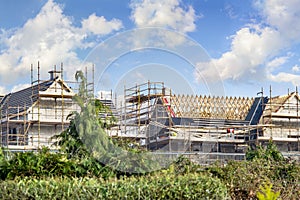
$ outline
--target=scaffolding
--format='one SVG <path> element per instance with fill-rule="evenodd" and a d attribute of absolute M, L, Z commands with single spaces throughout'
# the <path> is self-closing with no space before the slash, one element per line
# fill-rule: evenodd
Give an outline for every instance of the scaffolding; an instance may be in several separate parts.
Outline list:
<path fill-rule="evenodd" d="M 111 135 L 116 136 L 130 138 L 143 144 L 150 150 L 155 150 L 168 149 L 170 153 L 182 152 L 199 153 L 199 155 L 207 155 L 211 159 L 216 159 L 220 156 L 225 158 L 224 154 L 228 154 L 228 158 L 244 159 L 244 154 L 249 145 L 265 144 L 272 140 L 285 148 L 281 148 L 284 152 L 299 151 L 299 107 L 298 109 L 299 100 L 298 91 L 290 93 L 286 96 L 273 97 L 271 87 L 269 97 L 264 97 L 263 90 L 256 95 L 261 94 L 261 96 L 251 98 L 247 97 L 228 97 L 188 95 L 180 95 L 172 94 L 171 89 L 166 88 L 163 82 L 149 82 L 129 88 L 124 87 L 124 105 L 118 108 L 119 118 L 117 127 Z M 289 110 L 286 112 L 277 112 L 285 109 Z M 281 144 L 287 144 L 287 149 Z M 277 135 L 279 131 L 282 135 Z"/>
<path fill-rule="evenodd" d="M 295 92 L 291 92 L 288 90 L 288 95 L 278 96 L 272 97 L 272 89 L 270 86 L 270 97 L 261 120 L 261 124 L 262 123 L 270 126 L 265 128 L 261 135 L 259 135 L 259 140 L 261 144 L 267 144 L 271 140 L 276 143 L 279 149 L 284 152 L 300 151 L 300 147 L 299 138 L 300 138 L 299 131 L 299 100 L 300 100 L 297 86 Z"/>
<path fill-rule="evenodd" d="M 166 139 L 172 123 L 171 117 L 174 113 L 171 107 L 170 97 L 172 93 L 170 89 L 166 88 L 163 82 L 149 82 L 139 85 L 137 84 L 133 87 L 128 88 L 124 87 L 124 94 L 123 101 L 117 109 L 118 117 L 118 122 L 117 126 L 113 127 L 110 135 L 125 138 L 129 138 L 142 144 L 148 147 L 152 146 L 153 144 L 157 145 L 161 142 Z"/>
<path fill-rule="evenodd" d="M 55 141 L 51 137 L 66 129 L 69 125 L 69 121 L 67 117 L 72 111 L 80 111 L 78 106 L 72 99 L 78 89 L 78 82 L 74 81 L 65 81 L 63 77 L 63 63 L 58 71 L 54 65 L 54 70 L 49 71 L 50 79 L 45 81 L 40 79 L 40 65 L 38 61 L 37 72 L 37 79 L 34 81 L 33 65 L 31 65 L 31 86 L 22 90 L 8 94 L 2 99 L 1 104 L 0 120 L 1 146 L 13 150 L 33 150 L 42 148 L 44 146 L 55 149 L 59 148 L 52 145 Z M 93 93 L 93 82 L 86 85 Z"/>
<path fill-rule="evenodd" d="M 124 87 L 123 101 L 119 107 L 113 101 L 112 91 L 110 100 L 100 101 L 112 109 L 112 114 L 118 119 L 116 124 L 108 130 L 110 136 L 115 137 L 129 138 L 151 150 L 165 149 L 170 152 L 181 151 L 198 152 L 202 154 L 213 153 L 242 153 L 251 144 L 263 144 L 272 140 L 280 144 L 280 151 L 300 151 L 299 136 L 299 98 L 298 89 L 290 94 L 288 90 L 288 95 L 273 97 L 271 86 L 269 97 L 264 97 L 262 89 L 260 97 L 251 98 L 237 97 L 219 97 L 191 95 L 176 95 L 161 82 L 149 82 L 128 88 Z M 49 138 L 55 133 L 62 132 L 70 123 L 65 117 L 71 112 L 78 110 L 78 106 L 73 102 L 72 98 L 75 94 L 78 82 L 63 81 L 63 64 L 58 71 L 54 65 L 54 71 L 50 71 L 50 80 L 44 81 L 40 80 L 40 67 L 38 62 L 37 80 L 33 81 L 33 68 L 31 64 L 31 87 L 7 95 L 1 98 L 0 126 L 1 136 L 1 145 L 6 147 L 21 148 L 33 148 L 37 149 L 43 146 L 49 146 L 54 142 Z M 86 89 L 94 95 L 94 76 L 92 76 L 93 83 L 86 83 Z M 107 113 L 99 113 L 105 117 Z M 87 67 L 84 75 L 87 77 Z"/>
<path fill-rule="evenodd" d="M 249 121 L 244 120 L 254 101 L 254 98 L 245 98 L 196 96 L 173 95 L 171 89 L 165 87 L 163 82 L 149 82 L 128 88 L 124 87 L 124 107 L 118 108 L 119 118 L 117 126 L 111 129 L 110 135 L 129 138 L 138 141 L 148 149 L 153 150 L 163 149 L 174 152 L 179 152 L 192 151 L 196 143 L 208 142 L 213 143 L 208 147 L 202 147 L 205 149 L 219 149 L 218 142 L 244 143 L 246 137 L 250 138 L 249 132 L 258 128 L 249 125 Z M 232 134 L 227 131 L 231 128 L 235 128 L 235 137 L 241 137 L 241 139 L 233 140 Z"/>

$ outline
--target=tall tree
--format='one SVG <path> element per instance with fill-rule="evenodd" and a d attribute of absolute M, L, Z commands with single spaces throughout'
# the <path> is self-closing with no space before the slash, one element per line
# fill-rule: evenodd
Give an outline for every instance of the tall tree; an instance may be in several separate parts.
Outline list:
<path fill-rule="evenodd" d="M 70 124 L 68 128 L 64 131 L 58 135 L 53 137 L 58 140 L 55 144 L 60 146 L 68 155 L 69 157 L 84 156 L 88 153 L 96 154 L 98 158 L 99 153 L 104 155 L 112 144 L 111 140 L 108 137 L 104 130 L 104 124 L 102 120 L 100 120 L 98 115 L 100 111 L 108 112 L 108 110 L 100 101 L 93 98 L 93 94 L 90 94 L 87 87 L 87 80 L 84 76 L 82 71 L 77 71 L 75 75 L 76 80 L 79 81 L 79 88 L 78 92 L 73 99 L 80 109 L 80 112 L 74 111 L 68 115 L 67 119 L 70 119 Z"/>

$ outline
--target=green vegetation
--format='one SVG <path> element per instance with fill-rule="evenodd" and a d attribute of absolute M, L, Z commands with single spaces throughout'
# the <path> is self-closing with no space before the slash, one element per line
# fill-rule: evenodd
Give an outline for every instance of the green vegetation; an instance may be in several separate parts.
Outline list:
<path fill-rule="evenodd" d="M 77 199 L 81 198 L 88 199 L 100 198 L 115 199 L 169 199 L 203 199 L 275 199 L 279 198 L 284 199 L 299 199 L 300 195 L 300 167 L 299 163 L 295 162 L 276 156 L 279 160 L 272 157 L 278 153 L 275 145 L 271 144 L 266 148 L 258 147 L 247 152 L 247 155 L 261 155 L 262 150 L 270 153 L 245 161 L 231 161 L 224 165 L 217 162 L 213 165 L 206 167 L 197 165 L 184 157 L 180 157 L 167 168 L 153 172 L 137 174 L 127 174 L 121 173 L 110 167 L 100 163 L 87 153 L 85 156 L 71 156 L 65 152 L 51 153 L 47 148 L 35 153 L 30 152 L 11 154 L 7 159 L 1 151 L 0 152 L 0 198 L 5 199 L 30 199 L 34 198 L 43 199 Z M 269 148 L 273 149 L 266 151 Z"/>
<path fill-rule="evenodd" d="M 262 192 L 267 195 L 265 183 L 269 183 L 273 189 L 271 192 L 276 191 L 276 195 L 279 194 L 282 199 L 299 199 L 300 195 L 299 188 L 300 190 L 300 163 L 286 159 L 285 160 L 274 144 L 270 141 L 269 145 L 265 148 L 259 146 L 255 149 L 250 150 L 246 153 L 246 157 L 250 155 L 252 156 L 250 160 L 238 162 L 239 161 L 231 161 L 226 164 L 226 166 L 221 166 L 218 162 L 211 166 L 205 170 L 218 178 L 226 185 L 232 199 L 254 199 L 259 196 Z"/>
<path fill-rule="evenodd" d="M 261 186 L 259 187 L 261 191 L 257 192 L 257 198 L 260 200 L 274 200 L 279 199 L 277 198 L 281 195 L 279 194 L 281 193 L 272 191 L 272 184 L 268 185 L 267 183 L 263 186 Z"/>
<path fill-rule="evenodd" d="M 283 155 L 278 151 L 276 145 L 271 141 L 270 140 L 268 144 L 265 149 L 264 147 L 260 146 L 255 147 L 255 149 L 251 149 L 251 147 L 246 153 L 246 159 L 249 160 L 254 160 L 261 159 L 271 161 L 283 161 L 284 159 Z"/>
<path fill-rule="evenodd" d="M 84 199 L 200 199 L 227 199 L 227 194 L 226 187 L 218 180 L 205 176 L 199 176 L 196 174 L 189 174 L 185 176 L 179 176 L 158 174 L 160 175 L 134 177 L 106 180 L 95 178 L 56 178 L 34 179 L 27 178 L 12 181 L 0 182 L 0 198 L 3 199 Z"/>
<path fill-rule="evenodd" d="M 47 149 L 45 148 L 40 151 L 35 153 L 33 152 L 25 152 L 13 154 L 8 160 L 1 156 L 0 171 L 0 176 L 1 180 L 12 180 L 21 177 L 37 177 L 41 178 L 48 177 L 95 177 L 95 176 L 104 178 L 105 179 L 115 176 L 114 172 L 110 169 L 102 165 L 93 158 L 86 157 L 81 159 L 68 159 L 66 154 L 60 153 L 52 153 Z"/>
<path fill-rule="evenodd" d="M 54 145 L 59 145 L 62 151 L 67 154 L 69 158 L 80 158 L 90 156 L 89 154 L 94 152 L 99 153 L 98 157 L 103 156 L 111 149 L 113 144 L 103 129 L 105 125 L 102 119 L 99 118 L 98 114 L 101 112 L 106 112 L 107 108 L 97 100 L 93 99 L 91 95 L 88 93 L 86 79 L 81 71 L 78 71 L 75 76 L 76 80 L 80 81 L 80 85 L 78 93 L 73 99 L 80 108 L 80 112 L 75 111 L 66 117 L 70 119 L 70 124 L 68 128 L 60 134 L 53 137 L 59 141 Z M 113 119 L 108 121 L 113 121 Z"/>
<path fill-rule="evenodd" d="M 279 162 L 258 159 L 251 161 L 231 161 L 224 166 L 217 162 L 214 165 L 205 167 L 197 165 L 191 162 L 185 157 L 181 157 L 167 168 L 162 170 L 144 174 L 138 174 L 124 175 L 107 166 L 101 165 L 95 160 L 81 159 L 83 160 L 68 159 L 65 154 L 57 153 L 51 153 L 46 149 L 36 153 L 22 153 L 14 154 L 11 158 L 6 159 L 1 155 L 1 165 L 0 198 L 5 199 L 30 199 L 34 198 L 43 199 L 83 199 L 105 198 L 110 199 L 139 199 L 238 199 L 299 199 L 300 195 L 300 186 L 299 182 L 300 178 L 300 165 L 295 162 L 290 162 L 286 160 Z"/>

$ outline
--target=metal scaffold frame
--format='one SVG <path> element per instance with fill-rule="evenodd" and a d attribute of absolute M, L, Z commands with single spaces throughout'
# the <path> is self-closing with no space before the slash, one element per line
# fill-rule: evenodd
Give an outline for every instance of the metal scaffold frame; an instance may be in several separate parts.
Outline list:
<path fill-rule="evenodd" d="M 132 87 L 128 88 L 124 87 L 123 103 L 120 103 L 121 107 L 117 108 L 118 118 L 118 125 L 112 128 L 114 133 L 109 135 L 125 138 L 129 138 L 136 141 L 144 140 L 146 144 L 152 140 L 157 140 L 160 136 L 158 131 L 163 128 L 153 124 L 156 123 L 163 124 L 165 129 L 166 127 L 170 127 L 171 123 L 171 109 L 169 100 L 171 95 L 171 90 L 166 88 L 163 82 L 152 82 L 148 81 L 147 83 L 136 85 Z M 169 107 L 169 109 L 165 109 L 165 107 Z M 155 135 L 150 135 L 153 133 Z"/>
<path fill-rule="evenodd" d="M 267 143 L 271 140 L 281 146 L 279 149 L 283 151 L 300 151 L 300 144 L 299 137 L 300 139 L 299 130 L 299 125 L 300 127 L 299 120 L 300 116 L 299 115 L 299 100 L 300 100 L 297 86 L 295 92 L 290 93 L 290 91 L 288 88 L 288 94 L 283 96 L 272 96 L 272 89 L 270 85 L 270 97 L 261 120 L 261 123 L 265 125 L 269 125 L 268 128 L 265 128 L 262 134 L 259 138 L 260 143 Z"/>
<path fill-rule="evenodd" d="M 256 95 L 260 94 L 262 95 L 254 98 L 244 97 L 220 97 L 184 95 L 176 95 L 168 92 L 163 83 L 159 81 L 160 87 L 151 86 L 151 82 L 146 83 L 129 88 L 124 87 L 124 105 L 120 110 L 118 129 L 119 133 L 111 135 L 129 138 L 137 141 L 145 138 L 147 148 L 152 150 L 159 149 L 161 144 L 169 144 L 170 150 L 173 149 L 173 143 L 183 141 L 182 144 L 188 152 L 193 152 L 195 148 L 206 149 L 212 148 L 208 153 L 236 153 L 239 158 L 244 157 L 239 154 L 245 151 L 249 145 L 267 144 L 270 140 L 274 140 L 278 144 L 286 142 L 294 142 L 298 146 L 297 151 L 299 151 L 299 137 L 294 138 L 288 138 L 288 136 L 273 137 L 276 131 L 281 130 L 287 130 L 299 134 L 299 125 L 298 102 L 299 98 L 297 88 L 295 93 L 288 94 L 288 98 L 293 94 L 297 97 L 297 101 L 284 97 L 286 101 L 278 102 L 278 97 L 273 97 L 271 86 L 270 89 L 270 97 L 263 96 L 263 90 Z M 291 112 L 291 116 L 280 113 L 274 113 L 274 109 L 282 108 L 287 106 Z M 276 119 L 279 115 L 283 118 L 287 118 L 290 123 L 278 125 L 278 119 Z M 162 110 L 164 110 L 165 116 L 155 115 L 157 105 L 161 105 Z M 202 142 L 212 143 L 212 146 L 196 146 Z M 168 119 L 169 123 L 160 123 L 162 118 Z M 164 134 L 158 133 L 157 129 L 164 129 Z M 268 131 L 271 133 L 271 137 L 264 137 Z M 161 99 L 161 104 L 157 104 L 157 99 Z M 293 152 L 294 147 L 288 148 Z M 155 88 L 162 88 L 159 92 Z M 160 139 L 165 135 L 165 140 Z M 273 112 L 268 112 L 268 110 L 273 110 Z M 293 128 L 293 123 L 297 125 Z M 157 92 L 151 93 L 152 90 Z M 167 101 L 163 101 L 164 97 Z M 150 126 L 155 127 L 151 129 Z"/>
<path fill-rule="evenodd" d="M 65 81 L 63 78 L 63 65 L 61 62 L 60 70 L 57 70 L 55 65 L 54 70 L 50 71 L 50 79 L 45 81 L 40 79 L 40 65 L 38 61 L 37 72 L 37 79 L 34 81 L 33 65 L 31 65 L 31 86 L 22 90 L 6 95 L 2 101 L 0 115 L 0 122 L 1 146 L 10 149 L 23 149 L 27 150 L 34 149 L 39 149 L 45 146 L 56 149 L 59 148 L 52 145 L 54 141 L 52 138 L 53 135 L 61 132 L 69 126 L 69 121 L 67 117 L 72 111 L 79 111 L 79 107 L 72 99 L 76 93 L 79 85 L 77 81 Z M 94 93 L 94 78 L 92 83 L 86 83 L 88 91 Z M 22 102 L 24 102 L 24 106 L 21 106 Z M 10 104 L 13 104 L 17 106 L 8 105 Z M 7 104 L 3 102 L 7 100 Z M 87 67 L 86 69 L 86 76 L 87 74 Z"/>

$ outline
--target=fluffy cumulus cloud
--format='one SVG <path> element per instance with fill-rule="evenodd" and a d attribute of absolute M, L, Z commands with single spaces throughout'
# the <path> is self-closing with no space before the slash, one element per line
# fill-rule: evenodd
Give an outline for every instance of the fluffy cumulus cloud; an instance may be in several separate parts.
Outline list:
<path fill-rule="evenodd" d="M 133 0 L 130 5 L 132 9 L 131 18 L 138 27 L 163 27 L 170 28 L 183 33 L 191 32 L 195 30 L 196 28 L 195 22 L 197 18 L 195 11 L 192 6 L 183 6 L 180 0 L 163 0 L 165 1 L 157 0 Z"/>
<path fill-rule="evenodd" d="M 198 68 L 202 76 L 210 76 L 218 75 L 223 80 L 231 79 L 232 80 L 245 80 L 261 78 L 262 75 L 270 80 L 280 82 L 291 82 L 295 84 L 299 78 L 297 75 L 286 73 L 273 74 L 276 67 L 285 63 L 288 58 L 287 57 L 275 58 L 279 53 L 291 45 L 300 42 L 300 6 L 300 0 L 258 0 L 254 4 L 260 13 L 263 20 L 261 23 L 255 23 L 247 24 L 235 33 L 231 38 L 231 45 L 230 50 L 224 53 L 220 58 L 214 59 L 209 63 L 198 63 Z M 208 70 L 207 67 L 215 67 L 219 74 L 208 74 L 213 70 Z M 197 78 L 199 78 L 199 73 L 198 73 Z"/>
<path fill-rule="evenodd" d="M 272 81 L 277 82 L 290 82 L 294 85 L 296 86 L 299 85 L 300 80 L 300 76 L 298 75 L 285 72 L 280 72 L 276 74 L 269 73 L 268 75 L 267 73 L 267 78 Z"/>
<path fill-rule="evenodd" d="M 255 2 L 258 6 L 258 7 L 262 12 L 262 14 L 265 18 L 267 23 L 271 26 L 279 30 L 283 36 L 284 37 L 288 39 L 300 41 L 300 25 L 299 21 L 300 17 L 300 9 L 299 4 L 300 6 L 300 1 L 298 0 L 260 0 Z"/>
<path fill-rule="evenodd" d="M 81 61 L 75 50 L 88 48 L 93 46 L 93 43 L 87 42 L 89 37 L 95 36 L 99 36 L 111 33 L 113 31 L 119 30 L 122 26 L 122 22 L 116 19 L 108 20 L 101 16 L 96 16 L 96 14 L 92 14 L 86 19 L 82 19 L 82 27 L 76 27 L 73 23 L 71 17 L 67 16 L 63 13 L 63 6 L 54 2 L 49 0 L 42 8 L 38 14 L 34 18 L 30 19 L 21 27 L 10 30 L 3 30 L 0 36 L 0 46 L 4 47 L 0 54 L 0 67 L 1 65 L 0 77 L 1 83 L 6 84 L 12 83 L 17 79 L 25 75 L 28 76 L 31 63 L 36 64 L 37 60 L 41 63 L 43 70 L 47 70 L 55 64 L 63 62 L 66 70 L 73 74 L 76 69 L 74 66 L 79 66 Z"/>
<path fill-rule="evenodd" d="M 91 32 L 94 34 L 104 35 L 107 34 L 111 33 L 113 31 L 119 30 L 123 26 L 121 21 L 117 19 L 112 19 L 111 21 L 107 21 L 103 16 L 99 17 L 94 13 L 95 14 L 90 15 L 86 20 L 85 18 L 82 22 L 82 25 L 83 29 Z"/>

